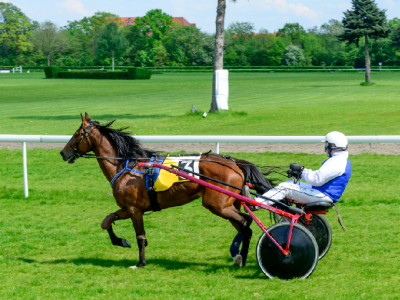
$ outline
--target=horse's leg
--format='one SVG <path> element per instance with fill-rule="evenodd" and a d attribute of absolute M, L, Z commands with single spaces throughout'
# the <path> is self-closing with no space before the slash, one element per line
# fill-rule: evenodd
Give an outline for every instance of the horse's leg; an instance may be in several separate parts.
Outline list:
<path fill-rule="evenodd" d="M 251 217 L 250 217 L 244 213 L 240 212 L 240 203 L 233 198 L 219 193 L 212 190 L 206 190 L 203 196 L 203 206 L 209 209 L 213 213 L 225 219 L 228 219 L 237 230 L 238 232 L 233 241 L 230 249 L 231 255 L 236 265 L 242 266 L 242 257 L 239 253 L 239 249 L 242 242 L 247 236 L 246 240 L 248 240 L 248 228 L 251 222 Z M 244 250 L 243 254 L 246 254 Z"/>
<path fill-rule="evenodd" d="M 139 251 L 139 261 L 137 265 L 135 266 L 129 267 L 133 269 L 140 267 L 144 267 L 146 265 L 145 256 L 145 248 L 148 244 L 145 235 L 144 225 L 143 218 L 143 212 L 131 205 L 128 209 L 129 214 L 131 219 L 136 233 L 136 237 Z"/>
<path fill-rule="evenodd" d="M 245 214 L 240 212 L 240 213 L 246 220 L 246 224 L 239 224 L 236 222 L 230 220 L 232 224 L 238 231 L 238 233 L 233 240 L 230 248 L 230 252 L 236 265 L 240 266 L 245 266 L 247 261 L 248 251 L 252 235 L 252 231 L 250 227 L 252 221 L 251 217 Z M 241 243 L 243 248 L 240 250 L 240 256 L 238 256 L 239 250 Z"/>
<path fill-rule="evenodd" d="M 121 209 L 113 213 L 109 214 L 103 221 L 101 225 L 101 228 L 104 229 L 104 230 L 109 228 L 109 227 L 114 221 L 127 219 L 131 217 L 129 215 L 125 210 Z"/>
<path fill-rule="evenodd" d="M 249 221 L 247 226 L 244 229 L 244 237 L 241 252 L 240 250 L 240 254 L 242 258 L 242 266 L 245 266 L 246 264 L 248 253 L 250 243 L 252 236 L 252 231 L 250 227 L 251 221 Z"/>
<path fill-rule="evenodd" d="M 103 220 L 102 225 L 101 224 L 102 229 L 107 229 L 107 231 L 109 235 L 111 241 L 114 246 L 127 247 L 131 248 L 131 245 L 128 240 L 117 237 L 113 231 L 111 223 L 117 220 L 129 219 L 129 215 L 125 210 L 121 209 L 116 212 L 109 215 Z"/>

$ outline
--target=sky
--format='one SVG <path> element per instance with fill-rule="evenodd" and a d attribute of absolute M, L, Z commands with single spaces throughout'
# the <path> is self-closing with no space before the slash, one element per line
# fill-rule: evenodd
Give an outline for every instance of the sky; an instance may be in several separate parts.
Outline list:
<path fill-rule="evenodd" d="M 206 32 L 215 33 L 215 23 L 217 0 L 202 0 L 198 1 L 188 0 L 62 0 L 0 0 L 0 2 L 10 2 L 18 7 L 31 19 L 41 22 L 49 20 L 61 26 L 67 25 L 69 21 L 78 20 L 91 15 L 97 11 L 111 12 L 122 17 L 131 17 L 144 16 L 148 10 L 159 8 L 173 17 L 183 17 L 191 23 L 196 23 L 197 27 Z M 236 21 L 243 22 L 252 22 L 257 30 L 266 29 L 270 32 L 276 31 L 286 23 L 299 23 L 306 29 L 326 23 L 330 19 L 342 20 L 344 10 L 351 8 L 351 0 L 239 0 L 235 3 L 227 0 L 227 5 L 225 21 L 225 29 L 232 22 Z M 376 0 L 379 9 L 386 9 L 388 18 L 400 17 L 400 0 Z"/>

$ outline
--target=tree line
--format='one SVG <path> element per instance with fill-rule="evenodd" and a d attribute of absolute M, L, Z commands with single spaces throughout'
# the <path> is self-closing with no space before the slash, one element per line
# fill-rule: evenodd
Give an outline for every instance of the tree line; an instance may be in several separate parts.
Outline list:
<path fill-rule="evenodd" d="M 215 39 L 215 35 L 204 32 L 192 26 L 181 26 L 172 22 L 172 17 L 158 9 L 150 10 L 144 17 L 136 18 L 133 25 L 123 26 L 119 16 L 105 12 L 97 12 L 92 16 L 74 21 L 68 21 L 68 25 L 60 27 L 50 21 L 39 23 L 30 19 L 16 5 L 0 2 L 0 66 L 44 66 L 49 65 L 82 67 L 89 66 L 137 66 L 141 67 L 162 66 L 213 66 Z M 224 32 L 224 51 L 223 64 L 228 66 L 344 66 L 365 67 L 365 37 L 360 36 L 355 38 L 344 31 L 351 25 L 333 19 L 320 26 L 306 29 L 297 23 L 287 23 L 274 34 L 261 28 L 256 34 L 254 24 L 250 22 L 232 22 Z M 395 18 L 387 21 L 387 32 L 373 39 L 367 40 L 371 65 L 375 66 L 381 63 L 385 66 L 400 65 L 400 18 Z"/>

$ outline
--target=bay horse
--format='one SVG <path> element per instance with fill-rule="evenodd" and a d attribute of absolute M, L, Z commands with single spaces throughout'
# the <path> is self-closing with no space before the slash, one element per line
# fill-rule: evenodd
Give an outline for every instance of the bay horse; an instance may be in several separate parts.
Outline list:
<path fill-rule="evenodd" d="M 126 128 L 115 129 L 110 127 L 114 121 L 104 125 L 92 120 L 86 112 L 85 117 L 81 116 L 81 125 L 60 153 L 64 160 L 72 164 L 81 156 L 93 151 L 100 167 L 109 182 L 125 167 L 126 161 L 130 160 L 129 167 L 135 171 L 124 172 L 112 183 L 113 195 L 120 209 L 106 217 L 101 226 L 108 231 L 113 245 L 125 247 L 130 247 L 129 242 L 116 236 L 112 229 L 111 223 L 117 220 L 131 219 L 135 230 L 139 254 L 139 261 L 137 265 L 130 268 L 142 267 L 146 265 L 145 256 L 145 248 L 147 244 L 143 219 L 143 214 L 152 210 L 151 204 L 145 181 L 145 169 L 139 166 L 138 162 L 152 157 L 155 153 L 142 147 L 140 143 L 126 132 Z M 245 265 L 252 232 L 249 226 L 252 220 L 249 215 L 240 211 L 241 206 L 240 201 L 234 198 L 190 181 L 176 182 L 168 190 L 157 193 L 157 200 L 160 208 L 165 209 L 186 204 L 201 197 L 203 206 L 219 217 L 229 220 L 238 232 L 233 242 L 230 250 L 235 263 L 240 266 Z M 246 161 L 217 154 L 204 154 L 200 156 L 199 173 L 237 187 L 243 187 L 247 181 L 254 185 L 257 192 L 262 194 L 273 187 L 271 183 L 254 164 Z M 240 190 L 204 179 L 206 181 L 236 193 L 240 193 Z M 242 249 L 239 255 L 239 247 L 242 242 Z"/>

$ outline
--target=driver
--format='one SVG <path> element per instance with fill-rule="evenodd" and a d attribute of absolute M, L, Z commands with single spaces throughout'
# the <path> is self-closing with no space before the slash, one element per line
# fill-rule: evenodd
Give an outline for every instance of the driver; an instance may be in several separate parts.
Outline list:
<path fill-rule="evenodd" d="M 351 166 L 347 151 L 348 143 L 347 139 L 344 134 L 334 131 L 327 134 L 325 138 L 322 142 L 325 142 L 325 152 L 327 153 L 328 159 L 323 162 L 319 170 L 314 171 L 296 163 L 292 163 L 288 171 L 288 175 L 296 178 L 296 181 L 292 179 L 282 183 L 262 195 L 275 200 L 281 200 L 288 198 L 293 200 L 301 204 L 306 204 L 314 201 L 337 202 L 342 195 L 349 181 L 351 173 Z M 254 200 L 267 205 L 273 205 L 274 202 L 258 197 Z M 298 181 L 300 178 L 308 183 Z"/>

